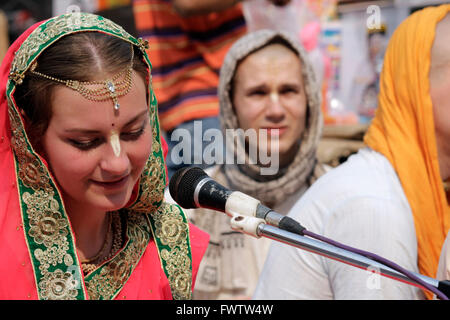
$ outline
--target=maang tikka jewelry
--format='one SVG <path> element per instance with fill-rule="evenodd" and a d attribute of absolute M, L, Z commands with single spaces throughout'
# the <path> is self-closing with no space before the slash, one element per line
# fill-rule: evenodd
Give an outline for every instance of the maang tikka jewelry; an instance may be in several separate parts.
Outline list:
<path fill-rule="evenodd" d="M 94 101 L 104 101 L 110 99 L 113 101 L 114 110 L 117 111 L 121 108 L 117 98 L 126 95 L 130 90 L 132 83 L 132 75 L 134 56 L 134 51 L 132 43 L 131 45 L 131 59 L 129 67 L 114 76 L 110 79 L 107 79 L 103 81 L 90 81 L 82 82 L 75 80 L 63 80 L 37 72 L 35 70 L 37 66 L 37 62 L 33 63 L 30 69 L 31 73 L 49 80 L 63 84 L 72 89 L 78 92 L 87 99 Z M 102 87 L 95 89 L 90 89 L 87 87 L 92 85 L 102 85 Z M 119 82 L 118 80 L 122 78 Z"/>

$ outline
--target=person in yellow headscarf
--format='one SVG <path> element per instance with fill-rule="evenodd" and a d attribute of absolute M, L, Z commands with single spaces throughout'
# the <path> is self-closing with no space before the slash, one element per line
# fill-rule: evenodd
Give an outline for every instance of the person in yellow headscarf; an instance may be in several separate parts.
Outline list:
<path fill-rule="evenodd" d="M 450 226 L 449 193 L 445 186 L 450 176 L 450 61 L 449 20 L 450 4 L 437 7 L 430 7 L 414 13 L 403 22 L 393 34 L 386 52 L 380 83 L 379 107 L 364 140 L 366 146 L 344 164 L 322 176 L 290 211 L 289 215 L 299 221 L 309 230 L 345 244 L 377 254 L 396 263 L 406 269 L 430 277 L 436 277 L 440 252 Z M 260 299 L 415 299 L 431 298 L 432 294 L 410 285 L 279 243 L 274 243 L 271 248 L 254 297 Z"/>

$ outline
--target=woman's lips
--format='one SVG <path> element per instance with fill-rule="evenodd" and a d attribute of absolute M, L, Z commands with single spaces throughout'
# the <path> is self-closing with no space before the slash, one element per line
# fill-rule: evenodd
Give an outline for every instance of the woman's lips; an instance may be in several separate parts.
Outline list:
<path fill-rule="evenodd" d="M 127 182 L 130 176 L 131 175 L 127 175 L 119 179 L 110 181 L 101 181 L 91 180 L 93 184 L 100 186 L 106 189 L 117 189 L 121 188 L 126 185 Z"/>

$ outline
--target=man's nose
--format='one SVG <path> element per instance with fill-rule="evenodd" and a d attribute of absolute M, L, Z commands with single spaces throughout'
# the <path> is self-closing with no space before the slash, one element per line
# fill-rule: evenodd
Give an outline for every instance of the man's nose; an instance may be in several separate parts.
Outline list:
<path fill-rule="evenodd" d="M 283 106 L 282 105 L 278 92 L 271 92 L 269 96 L 269 100 L 267 109 L 266 110 L 266 118 L 274 122 L 279 122 L 283 120 L 285 116 L 285 110 Z"/>

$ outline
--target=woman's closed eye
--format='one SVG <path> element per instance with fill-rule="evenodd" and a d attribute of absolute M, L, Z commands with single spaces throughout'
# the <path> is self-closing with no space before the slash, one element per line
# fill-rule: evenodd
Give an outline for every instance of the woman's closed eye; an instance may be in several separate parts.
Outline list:
<path fill-rule="evenodd" d="M 73 145 L 75 147 L 81 150 L 89 150 L 94 148 L 102 144 L 104 139 L 100 138 L 94 138 L 96 139 L 86 140 L 68 139 L 69 143 Z"/>
<path fill-rule="evenodd" d="M 69 143 L 80 150 L 85 151 L 93 149 L 99 146 L 107 140 L 102 137 L 97 137 L 90 139 L 68 139 Z M 126 141 L 135 141 L 139 139 L 146 130 L 146 122 L 138 129 L 122 132 L 120 135 L 121 140 Z"/>
<path fill-rule="evenodd" d="M 140 137 L 145 131 L 146 125 L 144 124 L 143 126 L 136 130 L 134 130 L 127 132 L 121 133 L 121 139 L 125 141 L 134 141 L 140 138 Z"/>

